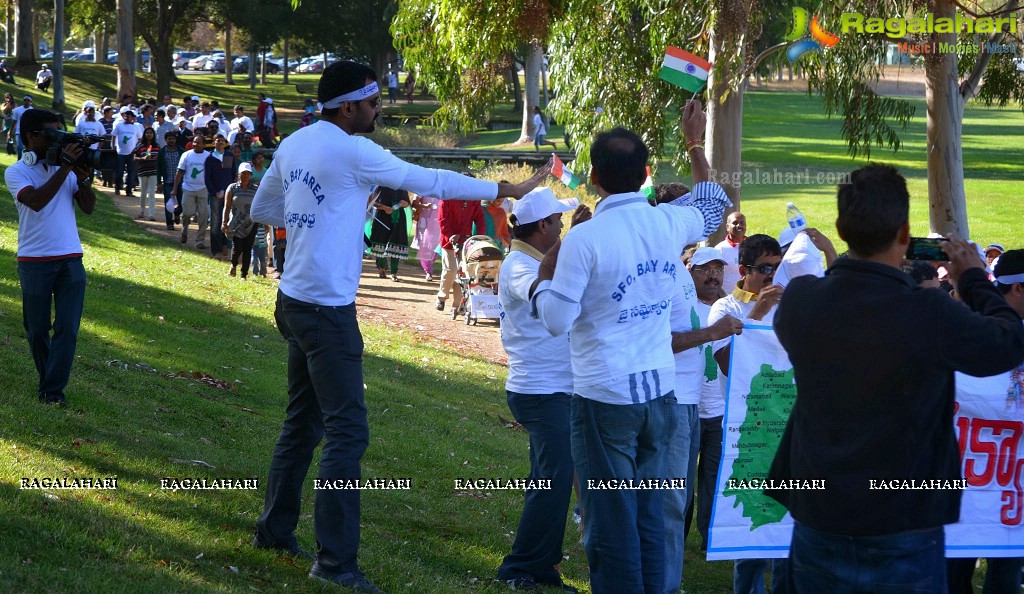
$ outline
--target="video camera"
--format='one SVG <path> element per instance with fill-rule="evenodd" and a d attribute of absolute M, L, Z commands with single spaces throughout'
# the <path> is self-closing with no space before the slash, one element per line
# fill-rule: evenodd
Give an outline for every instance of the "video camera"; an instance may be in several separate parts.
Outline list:
<path fill-rule="evenodd" d="M 63 164 L 62 159 L 63 150 L 67 145 L 76 144 L 82 148 L 82 154 L 72 165 L 84 167 L 90 170 L 97 169 L 102 170 L 115 169 L 116 157 L 113 151 L 106 151 L 88 148 L 90 145 L 104 141 L 102 136 L 84 134 L 70 133 L 47 127 L 43 132 L 43 137 L 52 142 L 45 153 L 45 164 L 59 166 Z"/>

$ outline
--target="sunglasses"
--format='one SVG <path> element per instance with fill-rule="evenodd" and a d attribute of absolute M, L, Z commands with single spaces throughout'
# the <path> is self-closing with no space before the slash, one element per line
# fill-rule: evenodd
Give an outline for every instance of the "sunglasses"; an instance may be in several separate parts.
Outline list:
<path fill-rule="evenodd" d="M 708 276 L 724 276 L 724 268 L 718 267 L 713 267 L 713 268 L 700 265 L 691 267 L 691 271 Z"/>
<path fill-rule="evenodd" d="M 777 265 L 768 264 L 756 265 L 751 264 L 747 264 L 746 267 L 750 270 L 757 271 L 763 275 L 768 276 L 772 274 L 778 267 Z"/>

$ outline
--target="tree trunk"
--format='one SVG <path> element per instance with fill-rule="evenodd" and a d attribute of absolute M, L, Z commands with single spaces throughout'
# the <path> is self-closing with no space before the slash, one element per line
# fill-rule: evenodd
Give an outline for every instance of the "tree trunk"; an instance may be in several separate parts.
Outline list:
<path fill-rule="evenodd" d="M 225 27 L 225 84 L 233 85 L 233 69 L 231 44 L 232 36 L 232 27 L 230 23 L 227 23 Z"/>
<path fill-rule="evenodd" d="M 788 78 L 788 80 L 792 82 L 794 78 L 794 75 L 792 63 L 787 62 Z"/>
<path fill-rule="evenodd" d="M 133 31 L 133 0 L 116 0 L 118 64 L 117 87 L 117 104 L 124 95 L 136 96 L 136 84 L 134 67 L 134 49 L 135 45 Z"/>
<path fill-rule="evenodd" d="M 266 53 L 266 49 L 263 49 L 260 53 L 260 84 L 264 85 L 266 84 L 267 64 Z M 255 88 L 255 80 L 253 79 L 251 88 L 254 90 Z M 255 50 L 253 55 L 255 56 Z"/>
<path fill-rule="evenodd" d="M 14 3 L 10 0 L 6 0 L 6 16 L 5 23 L 6 27 L 5 40 L 5 55 L 9 56 L 13 55 L 13 50 L 14 46 L 12 42 L 15 34 L 14 27 Z"/>
<path fill-rule="evenodd" d="M 742 164 L 742 140 L 743 84 L 736 90 L 729 88 L 727 84 L 717 82 L 716 69 L 712 69 L 708 82 L 708 90 L 706 149 L 711 170 L 712 181 L 719 182 L 734 205 L 729 212 L 740 210 L 740 184 L 726 183 L 740 175 Z M 712 31 L 709 61 L 714 63 L 718 55 L 734 53 L 736 49 Z M 723 239 L 725 232 L 723 224 L 707 241 L 712 246 Z"/>
<path fill-rule="evenodd" d="M 106 64 L 107 62 L 107 56 L 109 49 L 110 36 L 106 25 L 103 26 L 101 37 L 101 47 L 99 51 L 100 56 L 97 63 Z"/>
<path fill-rule="evenodd" d="M 962 124 L 964 105 L 958 82 L 958 58 L 956 53 L 925 54 L 925 70 L 927 121 L 926 137 L 927 143 L 927 164 L 930 230 L 947 236 L 953 232 L 962 239 L 969 238 L 962 156 Z M 935 0 L 932 11 L 936 19 L 942 17 L 955 18 L 955 5 L 948 0 Z M 932 33 L 931 42 L 956 44 L 956 35 L 952 33 Z"/>
<path fill-rule="evenodd" d="M 288 67 L 289 59 L 289 42 L 287 38 L 283 42 L 283 64 L 282 68 L 283 72 L 283 83 L 288 85 L 289 81 L 289 71 Z"/>
<path fill-rule="evenodd" d="M 257 53 L 254 47 L 248 54 L 249 59 L 248 78 L 250 90 L 255 90 L 256 86 L 256 65 Z M 265 72 L 265 63 L 262 66 Z"/>
<path fill-rule="evenodd" d="M 93 49 L 94 53 L 93 58 L 93 63 L 98 63 L 96 64 L 104 63 L 106 55 L 106 51 L 102 51 L 104 31 L 102 29 L 98 29 L 93 32 Z"/>
<path fill-rule="evenodd" d="M 517 63 L 513 55 L 512 63 L 509 70 L 509 75 L 511 84 L 513 91 L 514 105 L 512 109 L 512 113 L 520 113 L 523 109 L 523 105 L 522 86 L 519 80 L 518 74 Z"/>
<path fill-rule="evenodd" d="M 16 21 L 16 49 L 17 59 L 16 66 L 24 66 L 36 64 L 36 50 L 33 41 L 33 18 L 32 14 L 33 0 L 8 0 L 17 2 Z"/>
<path fill-rule="evenodd" d="M 65 0 L 54 0 L 54 21 L 53 70 L 52 90 L 53 94 L 52 106 L 54 110 L 62 113 L 65 109 L 65 100 L 63 74 L 64 22 Z"/>
<path fill-rule="evenodd" d="M 524 66 L 525 82 L 523 113 L 520 138 L 517 143 L 531 143 L 533 139 L 533 109 L 540 104 L 540 75 L 543 57 L 541 48 L 539 44 L 533 44 L 528 57 Z"/>
<path fill-rule="evenodd" d="M 168 40 L 161 37 L 155 47 L 151 49 L 150 70 L 156 73 L 156 81 L 157 89 L 156 96 L 160 98 L 171 93 L 171 83 L 173 79 L 173 51 L 168 35 Z"/>

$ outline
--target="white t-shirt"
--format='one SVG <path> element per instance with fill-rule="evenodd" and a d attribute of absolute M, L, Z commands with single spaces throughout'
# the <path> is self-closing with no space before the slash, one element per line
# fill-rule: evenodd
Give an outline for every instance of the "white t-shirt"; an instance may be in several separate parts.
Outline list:
<path fill-rule="evenodd" d="M 190 149 L 182 154 L 179 160 L 178 169 L 183 172 L 182 185 L 182 191 L 200 191 L 206 189 L 204 173 L 206 159 L 211 154 L 205 151 L 197 153 L 194 149 Z"/>
<path fill-rule="evenodd" d="M 713 343 L 705 343 L 701 347 L 702 370 L 700 400 L 698 408 L 699 417 L 703 419 L 718 417 L 724 415 L 725 401 L 720 386 L 718 365 L 713 356 L 714 352 Z M 708 327 L 707 323 L 712 306 L 698 300 L 694 306 L 703 326 Z"/>
<path fill-rule="evenodd" d="M 502 264 L 498 278 L 501 333 L 502 344 L 509 357 L 506 390 L 524 394 L 572 393 L 573 384 L 568 333 L 553 337 L 539 321 L 531 316 L 530 289 L 538 274 L 542 254 L 529 245 L 519 240 L 513 240 L 511 250 Z"/>
<path fill-rule="evenodd" d="M 211 121 L 213 118 L 212 114 L 204 114 L 200 113 L 195 115 L 192 119 L 192 129 L 203 127 L 205 127 L 209 121 Z"/>
<path fill-rule="evenodd" d="M 28 166 L 19 160 L 5 170 L 5 181 L 10 193 L 14 196 L 19 219 L 17 256 L 18 260 L 49 259 L 67 256 L 82 256 L 82 248 L 76 222 L 74 194 L 77 190 L 77 179 L 73 172 L 69 174 L 52 200 L 38 212 L 17 200 L 18 195 L 27 187 L 39 188 L 44 185 L 59 171 L 59 167 L 43 165 L 42 158 L 36 165 Z"/>
<path fill-rule="evenodd" d="M 540 114 L 535 114 L 533 118 L 533 122 L 535 130 L 535 134 L 546 135 L 547 131 L 542 117 Z"/>
<path fill-rule="evenodd" d="M 25 111 L 33 108 L 32 106 L 26 107 L 23 105 L 19 105 L 12 110 L 12 119 L 14 123 L 14 134 L 17 136 L 20 132 L 20 120 Z"/>
<path fill-rule="evenodd" d="M 706 317 L 702 318 L 696 308 L 700 303 L 697 297 L 695 285 L 689 272 L 683 268 L 677 274 L 676 292 L 673 297 L 670 318 L 671 331 L 681 333 L 705 328 Z M 675 364 L 675 396 L 679 404 L 696 404 L 700 403 L 701 383 L 700 378 L 704 371 L 703 344 L 674 354 Z"/>
<path fill-rule="evenodd" d="M 348 134 L 331 122 L 321 121 L 292 133 L 278 148 L 267 172 L 261 181 L 252 209 L 252 218 L 258 222 L 286 228 L 288 235 L 288 268 L 280 284 L 283 293 L 297 300 L 327 306 L 344 306 L 354 302 L 362 267 L 365 214 L 371 186 L 377 185 L 445 199 L 492 200 L 497 196 L 497 183 L 470 178 L 450 171 L 428 169 L 404 162 L 367 138 Z"/>
<path fill-rule="evenodd" d="M 727 291 L 731 290 L 741 278 L 738 267 L 739 246 L 732 246 L 727 239 L 713 247 L 720 250 L 726 263 L 724 270 L 724 275 L 722 285 Z"/>
<path fill-rule="evenodd" d="M 53 75 L 49 69 L 41 69 L 37 74 L 37 84 L 44 82 L 44 81 L 52 79 Z"/>
<path fill-rule="evenodd" d="M 119 155 L 129 155 L 133 153 L 139 141 L 142 137 L 143 127 L 136 122 L 131 124 L 121 121 L 113 127 L 112 132 L 114 143 L 114 147 Z"/>
<path fill-rule="evenodd" d="M 253 132 L 255 128 L 251 119 L 247 116 L 243 116 L 232 119 L 230 123 L 230 128 L 234 131 L 238 131 L 243 130 Z"/>
<path fill-rule="evenodd" d="M 618 405 L 643 403 L 666 395 L 675 388 L 675 363 L 671 347 L 670 314 L 678 276 L 687 273 L 679 257 L 684 247 L 703 238 L 704 216 L 696 208 L 668 205 L 650 206 L 645 196 L 638 192 L 607 196 L 598 204 L 591 220 L 570 230 L 564 238 L 553 280 L 540 282 L 533 296 L 537 313 L 549 332 L 561 332 L 563 324 L 568 323 L 575 393 L 592 400 Z M 569 322 L 565 310 L 580 312 Z"/>
<path fill-rule="evenodd" d="M 104 126 L 99 121 L 89 121 L 83 118 L 77 125 L 74 132 L 81 134 L 88 134 L 102 136 L 107 135 Z M 93 149 L 98 149 L 100 143 L 94 143 L 89 147 Z"/>

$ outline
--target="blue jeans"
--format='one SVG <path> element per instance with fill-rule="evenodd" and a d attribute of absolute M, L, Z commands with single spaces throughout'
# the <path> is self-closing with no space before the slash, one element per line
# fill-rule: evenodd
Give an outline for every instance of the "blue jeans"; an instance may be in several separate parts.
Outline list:
<path fill-rule="evenodd" d="M 125 155 L 117 154 L 115 164 L 115 172 L 114 176 L 115 190 L 120 191 L 124 186 L 127 192 L 132 192 L 137 183 L 136 174 L 136 165 L 134 155 Z"/>
<path fill-rule="evenodd" d="M 232 242 L 229 239 L 223 232 L 223 212 L 225 200 L 223 197 L 217 198 L 214 193 L 209 193 L 208 197 L 210 213 L 210 244 L 211 254 L 215 256 L 221 253 L 225 247 L 230 247 Z"/>
<path fill-rule="evenodd" d="M 797 592 L 866 593 L 915 593 L 944 594 L 948 592 L 943 527 L 881 536 L 849 536 L 819 531 L 795 522 L 791 546 L 790 557 L 793 582 Z"/>
<path fill-rule="evenodd" d="M 252 258 L 253 276 L 267 276 L 267 247 L 265 246 L 261 248 L 255 245 L 251 248 Z"/>
<path fill-rule="evenodd" d="M 498 570 L 498 579 L 505 580 L 528 576 L 543 584 L 561 585 L 561 577 L 556 567 L 562 560 L 562 546 L 574 475 L 569 434 L 570 395 L 565 393 L 545 394 L 524 394 L 507 391 L 508 406 L 515 418 L 528 431 L 530 444 L 530 479 L 547 479 L 551 481 L 550 489 L 526 490 L 523 511 L 511 551 L 504 559 Z"/>
<path fill-rule="evenodd" d="M 86 276 L 81 256 L 47 261 L 18 261 L 18 273 L 22 291 L 23 322 L 32 355 L 39 378 L 37 392 L 40 397 L 45 395 L 62 396 L 69 381 L 84 304 Z M 55 309 L 52 324 L 53 335 L 51 339 L 51 303 Z"/>
<path fill-rule="evenodd" d="M 589 562 L 591 586 L 593 594 L 650 593 L 660 592 L 664 586 L 664 490 L 593 489 L 587 481 L 666 478 L 667 459 L 669 444 L 677 424 L 678 407 L 674 395 L 670 394 L 645 403 L 625 405 L 605 404 L 574 395 L 571 404 L 571 436 L 572 454 L 580 487 L 580 499 L 585 531 L 584 545 Z"/>
<path fill-rule="evenodd" d="M 764 575 L 770 569 L 772 577 L 772 594 L 787 594 L 794 592 L 789 570 L 789 560 L 784 558 L 774 559 L 742 559 L 734 561 L 733 582 L 733 594 L 766 594 Z"/>
<path fill-rule="evenodd" d="M 694 495 L 696 495 L 696 516 L 697 528 L 702 540 L 701 545 L 702 550 L 706 550 L 709 530 L 711 511 L 716 493 L 723 438 L 723 416 L 708 418 L 700 418 L 699 454 L 697 460 L 695 490 L 689 491 L 685 516 L 685 526 L 684 537 L 688 537 L 694 506 Z M 688 488 L 691 481 L 691 475 L 687 475 Z"/>
<path fill-rule="evenodd" d="M 300 513 L 302 488 L 315 450 L 322 438 L 327 437 L 320 458 L 318 479 L 361 479 L 360 461 L 370 439 L 364 400 L 362 365 L 363 341 L 357 324 L 355 305 L 328 307 L 298 301 L 279 292 L 275 314 L 278 328 L 288 344 L 288 402 L 285 419 L 270 465 L 264 511 L 257 521 L 257 539 L 266 546 L 293 547 L 296 543 L 294 533 Z M 360 492 L 354 489 L 340 490 L 315 490 L 314 524 L 320 568 L 333 573 L 345 573 L 356 570 L 360 531 Z"/>
<path fill-rule="evenodd" d="M 692 497 L 692 483 L 700 444 L 699 437 L 700 424 L 697 404 L 678 404 L 677 408 L 678 414 L 678 423 L 670 443 L 667 460 L 666 478 L 686 477 L 685 490 L 670 490 L 665 492 L 664 501 L 665 541 L 665 580 L 663 592 L 670 593 L 677 593 L 682 582 L 683 562 L 685 543 L 685 513 L 687 501 Z"/>

